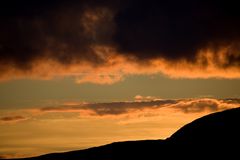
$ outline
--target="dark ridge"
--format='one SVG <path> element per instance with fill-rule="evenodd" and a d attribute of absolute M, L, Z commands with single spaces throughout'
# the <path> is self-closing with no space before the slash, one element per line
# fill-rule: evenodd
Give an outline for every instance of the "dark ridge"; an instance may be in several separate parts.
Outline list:
<path fill-rule="evenodd" d="M 148 160 L 155 159 L 171 159 L 175 158 L 182 159 L 202 159 L 217 158 L 227 157 L 227 159 L 238 159 L 239 155 L 237 150 L 238 150 L 240 143 L 240 132 L 239 128 L 240 116 L 240 108 L 237 108 L 211 114 L 198 119 L 186 125 L 180 129 L 170 137 L 165 140 L 145 140 L 139 141 L 117 142 L 110 144 L 98 147 L 83 150 L 67 152 L 63 153 L 56 153 L 48 154 L 36 157 L 17 159 L 14 160 L 127 160 L 144 159 Z"/>
<path fill-rule="evenodd" d="M 238 134 L 240 137 L 240 130 L 238 129 L 239 125 L 238 124 L 240 121 L 240 108 L 236 108 L 238 109 L 233 109 L 220 112 L 211 114 L 198 119 L 186 125 L 173 134 L 169 139 L 170 140 L 176 142 L 174 143 L 179 143 L 184 144 L 193 145 L 197 143 L 199 144 L 208 143 L 208 144 L 213 143 L 212 145 L 214 145 L 219 142 L 232 143 L 234 143 L 229 140 L 238 137 Z"/>

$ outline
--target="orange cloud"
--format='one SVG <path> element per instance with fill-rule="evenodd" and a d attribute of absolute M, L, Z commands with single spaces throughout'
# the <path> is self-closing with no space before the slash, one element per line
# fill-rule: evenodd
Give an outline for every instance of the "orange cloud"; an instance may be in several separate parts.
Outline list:
<path fill-rule="evenodd" d="M 149 100 L 143 99 L 141 102 L 140 100 L 129 102 L 122 102 L 100 103 L 77 103 L 69 105 L 56 106 L 39 108 L 39 112 L 45 113 L 54 112 L 64 112 L 62 113 L 71 112 L 75 112 L 79 113 L 80 117 L 85 117 L 83 116 L 92 117 L 115 117 L 113 118 L 122 117 L 137 117 L 141 116 L 145 117 L 158 116 L 162 108 L 168 108 L 174 110 L 179 110 L 184 113 L 197 113 L 206 111 L 211 112 L 219 111 L 232 108 L 240 107 L 240 99 L 231 100 L 207 98 L 201 98 L 199 99 L 181 99 L 171 100 L 155 99 Z M 135 96 L 138 98 L 141 96 Z"/>
<path fill-rule="evenodd" d="M 25 117 L 21 116 L 22 115 L 19 115 L 15 116 L 8 116 L 2 117 L 0 118 L 0 122 L 5 123 L 13 123 L 27 120 L 29 118 Z"/>
<path fill-rule="evenodd" d="M 206 20 L 206 25 L 199 27 L 194 20 L 184 21 L 188 27 L 195 26 L 196 28 L 189 27 L 189 35 L 184 38 L 174 37 L 186 33 L 185 29 L 180 22 L 182 18 L 185 20 L 185 16 L 178 15 L 180 19 L 169 19 L 170 22 L 176 22 L 176 26 L 171 28 L 167 21 L 161 22 L 158 13 L 159 9 L 142 12 L 145 15 L 138 25 L 134 24 L 136 17 L 129 12 L 122 14 L 130 8 L 126 7 L 124 11 L 123 9 L 114 3 L 107 2 L 103 4 L 98 2 L 94 3 L 86 1 L 74 4 L 64 5 L 59 8 L 56 5 L 50 12 L 36 16 L 31 16 L 27 19 L 16 17 L 6 17 L 6 24 L 2 26 L 2 32 L 0 48 L 1 53 L 0 64 L 0 81 L 19 79 L 51 79 L 71 76 L 75 78 L 76 83 L 112 84 L 123 80 L 127 75 L 151 75 L 162 74 L 172 78 L 228 78 L 226 79 L 240 78 L 239 25 L 237 20 L 232 17 L 230 19 L 234 25 L 230 25 L 219 20 L 224 20 L 227 18 L 214 18 L 210 20 L 217 23 L 209 23 Z M 205 15 L 194 14 L 195 10 L 188 14 L 199 15 L 196 19 L 207 20 Z M 149 30 L 149 25 L 155 26 L 162 26 L 157 30 Z M 211 15 L 212 11 L 207 8 L 199 8 L 202 9 Z M 126 19 L 125 14 L 133 18 L 133 22 Z M 154 18 L 147 18 L 151 11 Z M 25 9 L 34 10 L 35 6 Z M 156 4 L 151 4 L 153 10 Z M 199 33 L 206 33 L 201 37 Z M 131 5 L 124 2 L 120 2 L 126 5 Z M 131 6 L 136 9 L 140 6 Z M 20 21 L 23 26 L 17 25 Z M 216 27 L 220 30 L 211 30 Z M 155 18 L 160 21 L 155 23 Z M 133 13 L 138 13 L 138 9 Z M 175 27 L 180 27 L 177 31 Z M 165 14 L 170 15 L 167 11 Z M 169 42 L 164 39 L 169 39 Z"/>
<path fill-rule="evenodd" d="M 163 74 L 173 78 L 225 78 L 229 79 L 240 78 L 240 69 L 239 64 L 229 64 L 229 57 L 240 55 L 229 55 L 229 48 L 224 48 L 216 52 L 209 50 L 203 50 L 198 53 L 195 61 L 189 61 L 182 59 L 174 61 L 161 58 L 152 59 L 144 61 L 137 60 L 133 57 L 117 53 L 115 49 L 111 47 L 101 46 L 96 46 L 92 48 L 96 54 L 104 61 L 99 64 L 93 64 L 87 61 L 75 61 L 69 64 L 63 64 L 51 59 L 39 59 L 32 62 L 32 68 L 28 70 L 21 70 L 12 66 L 8 67 L 5 71 L 0 74 L 0 80 L 6 80 L 27 78 L 34 79 L 47 79 L 66 77 L 70 76 L 75 77 L 76 83 L 112 84 L 124 80 L 125 77 L 129 75 L 152 75 Z"/>
<path fill-rule="evenodd" d="M 144 101 L 158 100 L 159 100 L 161 99 L 151 96 L 145 96 L 137 95 L 134 97 L 135 101 L 139 102 Z"/>
<path fill-rule="evenodd" d="M 114 119 L 121 119 L 124 121 L 128 120 L 135 119 L 134 121 L 139 121 L 153 117 L 158 117 L 163 114 L 165 115 L 170 112 L 172 113 L 191 114 L 198 114 L 214 112 L 234 108 L 240 107 L 240 99 L 222 99 L 206 98 L 184 99 L 160 99 L 156 97 L 147 96 L 145 97 L 138 95 L 135 97 L 135 101 L 110 102 L 106 103 L 98 103 L 76 102 L 77 101 L 69 102 L 65 102 L 61 105 L 44 107 L 40 108 L 26 109 L 16 116 L 7 116 L 0 118 L 1 124 L 14 123 L 24 121 L 29 119 L 33 119 L 34 117 L 43 116 L 46 114 L 52 114 L 59 113 L 62 115 L 69 113 L 78 113 L 76 114 L 72 114 L 73 117 L 87 118 Z M 23 113 L 29 115 L 28 117 L 20 115 Z"/>

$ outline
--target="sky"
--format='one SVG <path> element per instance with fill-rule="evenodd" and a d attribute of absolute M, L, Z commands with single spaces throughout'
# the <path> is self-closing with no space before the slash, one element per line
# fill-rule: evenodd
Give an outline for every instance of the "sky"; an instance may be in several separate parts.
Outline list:
<path fill-rule="evenodd" d="M 240 106 L 240 17 L 237 2 L 230 0 L 198 0 L 194 1 L 186 0 L 181 1 L 173 0 L 166 1 L 158 0 L 69 0 L 2 0 L 0 7 L 0 138 L 0 157 L 26 157 L 55 152 L 59 152 L 82 149 L 118 141 L 149 139 L 164 139 L 168 137 L 181 127 L 199 117 L 215 112 Z"/>

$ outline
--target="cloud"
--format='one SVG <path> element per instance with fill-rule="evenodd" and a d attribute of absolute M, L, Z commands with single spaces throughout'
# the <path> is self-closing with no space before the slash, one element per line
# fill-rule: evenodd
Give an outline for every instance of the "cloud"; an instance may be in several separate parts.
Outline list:
<path fill-rule="evenodd" d="M 234 44 L 237 49 L 239 50 L 240 31 L 238 29 L 240 25 L 238 19 L 240 15 L 237 13 L 236 2 L 231 0 L 229 1 L 224 0 L 220 2 L 216 0 L 211 1 L 211 2 L 203 0 L 197 2 L 189 0 L 185 0 L 181 1 L 173 0 L 163 2 L 161 1 L 144 1 L 146 0 L 137 1 L 133 0 L 123 9 L 118 12 L 116 16 L 117 29 L 115 35 L 116 40 L 120 47 L 121 51 L 136 55 L 139 59 L 154 58 L 161 56 L 171 60 L 184 58 L 190 60 L 195 58 L 196 53 L 200 50 L 208 48 L 217 49 L 223 45 Z M 239 53 L 238 58 L 234 60 L 239 60 Z"/>
<path fill-rule="evenodd" d="M 67 105 L 47 107 L 44 107 L 38 110 L 43 113 L 54 112 L 77 112 L 82 116 L 105 117 L 111 117 L 132 116 L 130 115 L 139 116 L 156 116 L 160 113 L 162 108 L 167 108 L 180 111 L 184 113 L 198 113 L 206 111 L 209 112 L 214 112 L 227 109 L 233 108 L 240 107 L 240 103 L 239 100 L 231 101 L 222 99 L 204 98 L 199 99 L 187 99 L 167 100 L 157 99 L 149 100 L 143 99 L 141 102 L 140 100 L 129 102 L 121 102 L 99 103 L 82 103 L 71 105 Z M 141 97 L 138 94 L 137 98 Z"/>
<path fill-rule="evenodd" d="M 21 116 L 22 115 L 19 115 L 15 116 L 8 116 L 2 117 L 0 118 L 0 122 L 5 123 L 13 123 L 27 120 L 29 118 L 25 117 Z"/>
<path fill-rule="evenodd" d="M 137 95 L 134 97 L 135 101 L 139 102 L 144 101 L 149 101 L 154 100 L 157 101 L 155 100 L 160 100 L 160 99 L 153 96 L 145 96 Z"/>
<path fill-rule="evenodd" d="M 215 99 L 203 98 L 203 99 L 185 100 L 183 100 L 181 101 L 172 107 L 179 109 L 185 113 L 188 113 L 201 112 L 205 110 L 207 110 L 211 112 L 214 112 L 227 109 L 238 107 L 240 106 L 240 103 L 230 103 L 226 101 L 228 100 L 223 99 L 217 100 L 219 99 Z"/>
<path fill-rule="evenodd" d="M 20 113 L 16 116 L 6 116 L 0 118 L 0 124 L 6 124 L 19 122 L 27 120 L 43 118 L 49 114 L 52 115 L 49 117 L 56 119 L 65 117 L 64 119 L 66 120 L 71 117 L 74 118 L 84 118 L 117 119 L 126 122 L 130 121 L 135 122 L 139 122 L 147 120 L 155 117 L 170 116 L 170 117 L 174 114 L 180 114 L 177 116 L 183 116 L 186 114 L 192 115 L 201 114 L 205 114 L 224 110 L 234 108 L 240 107 L 240 99 L 222 99 L 206 98 L 184 99 L 161 99 L 157 97 L 150 96 L 146 96 L 136 95 L 134 101 L 128 101 L 101 103 L 78 102 L 74 101 L 65 102 L 60 105 L 50 106 L 37 108 L 27 109 Z M 31 115 L 26 117 L 25 115 Z"/>
<path fill-rule="evenodd" d="M 70 64 L 63 64 L 55 60 L 50 59 L 40 60 L 35 60 L 31 65 L 33 67 L 27 70 L 22 70 L 13 66 L 9 67 L 0 74 L 0 80 L 4 81 L 14 79 L 28 78 L 35 79 L 43 79 L 48 80 L 54 78 L 70 76 L 75 78 L 76 83 L 85 83 L 108 84 L 112 84 L 124 80 L 125 77 L 129 75 L 151 75 L 164 74 L 172 78 L 226 78 L 231 79 L 236 78 L 240 78 L 240 68 L 237 66 L 219 67 L 219 65 L 214 61 L 220 59 L 225 56 L 226 51 L 221 51 L 221 56 L 217 57 L 210 51 L 207 52 L 207 54 L 199 54 L 196 62 L 191 62 L 184 60 L 175 61 L 175 62 L 166 60 L 161 58 L 157 59 L 150 60 L 143 63 L 130 58 L 123 55 L 118 54 L 114 48 L 105 47 L 99 46 L 95 46 L 94 49 L 99 55 L 103 54 L 102 58 L 105 63 L 99 64 L 93 64 L 90 62 L 85 61 L 79 62 L 74 62 Z M 224 60 L 221 64 L 224 65 Z"/>
<path fill-rule="evenodd" d="M 152 100 L 150 101 L 146 101 L 126 102 L 121 102 L 101 103 L 87 103 L 72 105 L 64 105 L 56 107 L 45 107 L 40 109 L 40 111 L 45 112 L 79 112 L 79 113 L 84 115 L 89 112 L 89 115 L 96 116 L 119 115 L 138 110 L 139 111 L 143 110 L 146 108 L 153 108 L 166 105 L 168 104 L 172 104 L 176 103 L 176 100 Z"/>
<path fill-rule="evenodd" d="M 111 84 L 121 81 L 128 75 L 143 75 L 164 74 L 172 78 L 240 78 L 240 26 L 238 9 L 235 1 L 203 1 L 194 2 L 189 0 L 179 1 L 173 0 L 169 2 L 147 1 L 142 0 L 138 1 L 133 0 L 127 1 L 102 1 L 90 0 L 86 1 L 66 0 L 55 1 L 37 0 L 33 3 L 29 0 L 22 2 L 14 0 L 2 2 L 0 15 L 1 19 L 0 26 L 0 80 L 6 80 L 26 78 L 39 79 L 51 79 L 56 77 L 71 76 L 75 77 L 77 83 L 86 83 Z"/>

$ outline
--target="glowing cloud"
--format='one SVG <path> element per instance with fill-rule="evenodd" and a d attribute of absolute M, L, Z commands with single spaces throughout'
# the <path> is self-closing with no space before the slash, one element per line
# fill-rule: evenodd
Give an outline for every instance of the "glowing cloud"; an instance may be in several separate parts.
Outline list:
<path fill-rule="evenodd" d="M 194 2 L 188 1 L 181 2 L 173 1 L 179 7 L 175 8 L 170 3 L 163 3 L 139 1 L 137 6 L 135 1 L 128 2 L 122 1 L 117 2 L 107 1 L 103 3 L 94 0 L 84 1 L 80 1 L 73 4 L 69 1 L 61 0 L 62 1 L 47 3 L 44 1 L 39 1 L 39 6 L 29 2 L 28 7 L 23 7 L 16 1 L 14 4 L 6 2 L 1 7 L 1 13 L 4 17 L 1 22 L 0 29 L 0 80 L 7 80 L 27 78 L 34 79 L 51 79 L 57 77 L 71 76 L 75 77 L 77 83 L 85 83 L 110 84 L 121 81 L 128 75 L 146 75 L 163 74 L 173 78 L 240 78 L 240 31 L 239 14 L 229 15 L 237 9 L 234 1 L 223 3 L 213 1 L 209 2 L 204 1 L 197 5 Z M 25 14 L 18 15 L 20 12 Z M 225 8 L 227 3 L 228 9 Z M 16 7 L 8 7 L 12 5 Z"/>
<path fill-rule="evenodd" d="M 5 72 L 1 73 L 0 78 L 2 80 L 19 79 L 23 78 L 40 79 L 50 79 L 54 78 L 59 77 L 71 76 L 76 78 L 76 83 L 87 83 L 108 84 L 112 84 L 123 80 L 125 76 L 132 75 L 149 75 L 164 74 L 172 78 L 226 78 L 231 79 L 236 78 L 240 78 L 240 67 L 237 65 L 228 65 L 229 62 L 228 51 L 227 49 L 223 49 L 216 53 L 215 53 L 210 50 L 204 51 L 206 52 L 201 51 L 197 56 L 195 61 L 193 62 L 182 59 L 177 61 L 172 61 L 165 59 L 161 58 L 149 60 L 143 61 L 145 62 L 135 60 L 134 58 L 128 57 L 118 54 L 114 48 L 95 46 L 94 51 L 101 55 L 101 57 L 104 62 L 100 64 L 96 65 L 86 61 L 79 62 L 75 62 L 70 64 L 64 65 L 56 61 L 49 59 L 36 60 L 32 64 L 32 68 L 27 70 L 21 70 L 13 67 L 9 67 Z"/>
<path fill-rule="evenodd" d="M 155 99 L 149 100 L 143 99 L 143 96 L 139 101 L 140 96 L 139 95 L 135 97 L 137 97 L 138 101 L 128 102 L 122 102 L 100 103 L 82 103 L 71 105 L 54 106 L 50 107 L 44 107 L 38 110 L 42 113 L 55 112 L 64 112 L 62 113 L 71 112 L 76 112 L 80 114 L 80 116 L 107 117 L 114 117 L 131 116 L 131 114 L 138 117 L 141 115 L 143 116 L 146 115 L 158 116 L 158 113 L 161 113 L 161 108 L 168 108 L 174 110 L 179 110 L 185 113 L 195 113 L 207 111 L 208 112 L 214 112 L 232 108 L 240 107 L 240 100 L 230 100 L 206 98 L 196 99 L 187 99 L 167 100 Z"/>
<path fill-rule="evenodd" d="M 24 117 L 20 115 L 16 116 L 11 116 L 1 117 L 0 120 L 1 123 L 13 123 L 27 120 L 29 118 L 25 117 Z"/>

